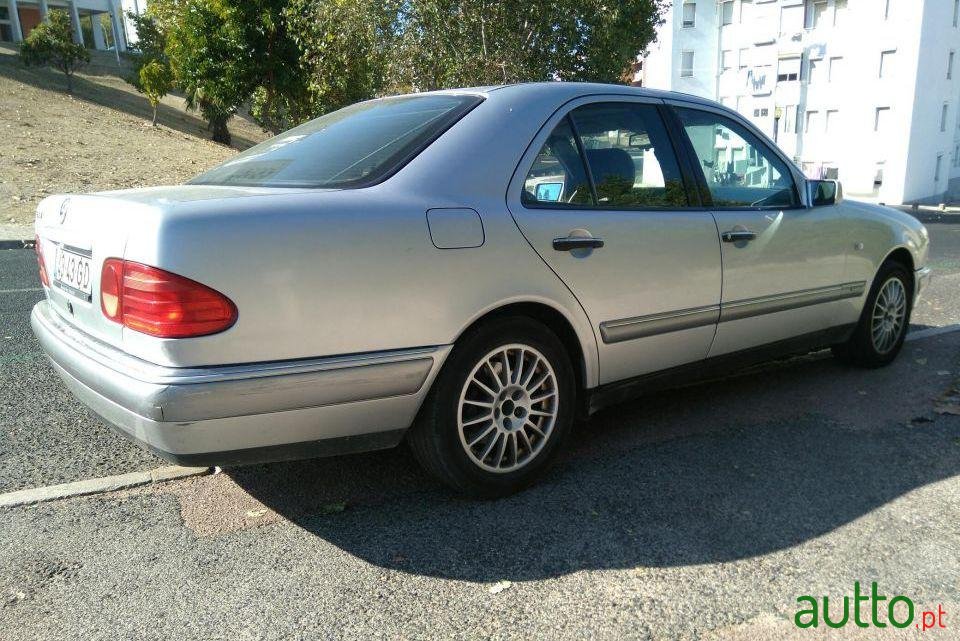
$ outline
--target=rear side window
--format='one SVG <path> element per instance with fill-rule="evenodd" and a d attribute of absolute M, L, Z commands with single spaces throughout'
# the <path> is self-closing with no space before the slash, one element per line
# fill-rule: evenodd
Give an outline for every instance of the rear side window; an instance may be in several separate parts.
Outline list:
<path fill-rule="evenodd" d="M 720 115 L 693 109 L 677 108 L 677 112 L 700 165 L 715 208 L 744 208 L 757 207 L 788 208 L 800 206 L 792 176 L 787 166 L 771 149 L 739 123 Z"/>
<path fill-rule="evenodd" d="M 583 159 L 579 152 L 577 142 L 566 117 L 554 130 L 539 152 L 525 180 L 522 198 L 524 204 L 593 205 L 592 193 Z"/>
<path fill-rule="evenodd" d="M 610 208 L 668 208 L 686 207 L 688 203 L 681 176 L 671 143 L 655 106 L 626 103 L 603 103 L 580 107 L 570 114 L 582 142 L 587 162 L 595 184 L 598 206 Z"/>
<path fill-rule="evenodd" d="M 404 165 L 483 99 L 477 96 L 422 95 L 379 99 L 352 105 L 303 124 L 249 149 L 226 162 L 194 178 L 188 184 L 231 185 L 269 187 L 347 188 L 367 186 L 387 177 Z"/>
<path fill-rule="evenodd" d="M 637 209 L 686 207 L 688 203 L 682 179 L 671 143 L 655 106 L 621 102 L 586 105 L 573 110 L 555 129 L 542 148 L 525 180 L 522 201 L 528 205 L 576 205 L 582 208 Z"/>

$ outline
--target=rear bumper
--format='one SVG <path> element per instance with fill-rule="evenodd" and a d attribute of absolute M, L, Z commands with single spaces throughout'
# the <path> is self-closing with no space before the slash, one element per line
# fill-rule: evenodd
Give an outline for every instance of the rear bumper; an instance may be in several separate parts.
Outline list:
<path fill-rule="evenodd" d="M 293 361 L 195 368 L 170 368 L 147 363 L 101 342 L 63 321 L 45 300 L 35 305 L 31 318 L 33 330 L 54 367 L 74 394 L 86 405 L 112 425 L 169 460 L 192 465 L 224 465 L 336 454 L 389 447 L 397 444 L 412 421 L 451 346 L 443 346 Z"/>

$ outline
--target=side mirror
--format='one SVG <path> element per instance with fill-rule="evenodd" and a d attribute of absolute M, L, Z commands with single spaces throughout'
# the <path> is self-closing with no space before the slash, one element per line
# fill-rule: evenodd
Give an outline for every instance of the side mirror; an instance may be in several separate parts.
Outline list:
<path fill-rule="evenodd" d="M 831 205 L 839 204 L 843 199 L 842 188 L 840 182 L 836 180 L 807 180 L 808 201 L 812 207 Z"/>

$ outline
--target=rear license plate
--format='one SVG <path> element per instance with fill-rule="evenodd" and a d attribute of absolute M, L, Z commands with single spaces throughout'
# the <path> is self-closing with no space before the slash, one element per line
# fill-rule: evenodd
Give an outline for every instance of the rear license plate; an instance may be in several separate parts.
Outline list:
<path fill-rule="evenodd" d="M 91 282 L 91 257 L 58 246 L 56 256 L 54 276 L 54 283 L 63 290 L 86 301 L 91 300 L 92 287 Z"/>

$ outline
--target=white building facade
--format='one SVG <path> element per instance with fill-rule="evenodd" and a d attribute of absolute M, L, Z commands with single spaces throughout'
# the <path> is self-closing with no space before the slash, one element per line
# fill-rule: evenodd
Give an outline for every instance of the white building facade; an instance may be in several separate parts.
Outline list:
<path fill-rule="evenodd" d="M 128 12 L 141 13 L 146 7 L 146 0 L 0 0 L 0 41 L 17 43 L 23 40 L 35 26 L 46 20 L 49 10 L 60 10 L 66 12 L 70 17 L 73 30 L 74 41 L 92 49 L 125 51 L 130 43 L 135 41 L 135 33 L 127 16 Z"/>
<path fill-rule="evenodd" d="M 839 178 L 850 197 L 890 203 L 939 203 L 960 197 L 960 0 L 674 0 L 657 37 L 642 59 L 642 85 L 709 97 L 739 111 L 773 139 L 812 177 Z"/>

